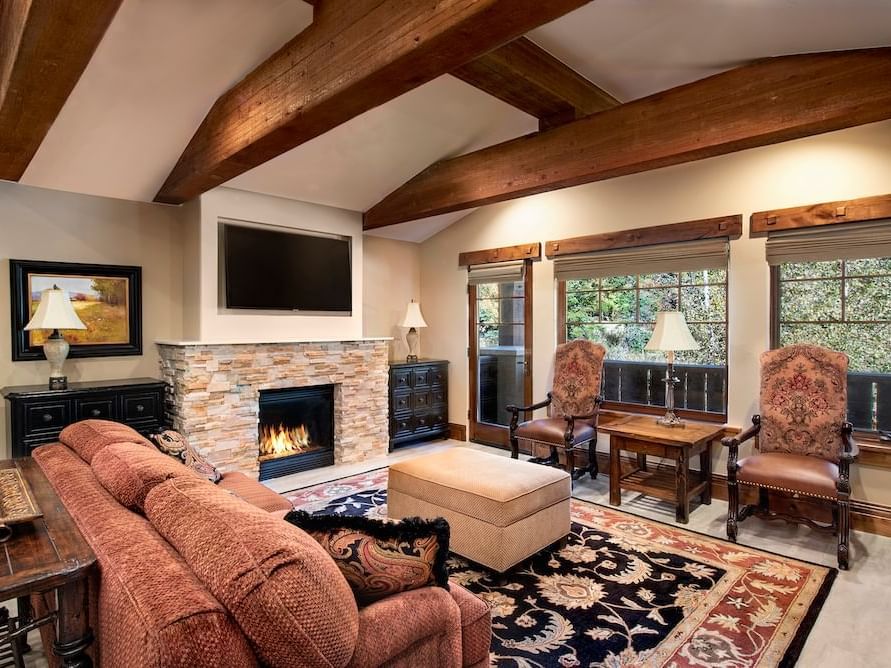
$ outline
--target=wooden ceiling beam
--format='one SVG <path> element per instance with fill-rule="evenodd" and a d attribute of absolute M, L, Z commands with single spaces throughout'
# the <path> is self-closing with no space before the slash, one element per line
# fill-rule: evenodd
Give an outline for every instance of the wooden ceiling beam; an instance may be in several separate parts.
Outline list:
<path fill-rule="evenodd" d="M 527 38 L 522 37 L 450 72 L 453 76 L 539 119 L 541 129 L 547 129 L 618 105 L 619 101 Z"/>
<path fill-rule="evenodd" d="M 50 2 L 43 0 L 0 0 L 0 179 L 15 181 L 20 179 L 87 65 L 121 4 L 121 0 L 80 0 L 76 2 Z"/>
<path fill-rule="evenodd" d="M 424 0 L 325 0 L 317 7 L 313 23 L 216 101 L 155 198 L 160 203 L 182 203 L 361 114 L 513 40 L 532 29 L 585 4 L 590 0 L 444 0 L 434 3 Z"/>
<path fill-rule="evenodd" d="M 376 228 L 610 178 L 688 162 L 891 118 L 891 48 L 881 48 L 773 57 L 603 111 L 572 123 L 433 164 L 364 213 L 364 229 Z"/>

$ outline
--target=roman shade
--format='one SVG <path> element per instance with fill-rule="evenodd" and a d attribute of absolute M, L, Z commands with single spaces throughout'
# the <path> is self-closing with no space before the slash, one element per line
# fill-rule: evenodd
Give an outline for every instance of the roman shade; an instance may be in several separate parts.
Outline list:
<path fill-rule="evenodd" d="M 491 283 L 507 283 L 521 281 L 523 280 L 525 271 L 523 260 L 472 266 L 468 268 L 468 285 L 477 285 Z"/>
<path fill-rule="evenodd" d="M 891 218 L 878 221 L 833 225 L 797 230 L 770 232 L 766 244 L 766 256 L 769 265 L 773 266 L 789 262 L 799 262 L 870 258 L 875 257 L 891 257 Z"/>
<path fill-rule="evenodd" d="M 555 279 L 562 281 L 569 280 L 680 271 L 695 271 L 705 269 L 717 269 L 726 267 L 729 253 L 729 243 L 727 239 L 719 238 L 678 243 L 659 244 L 558 257 L 554 261 Z"/>

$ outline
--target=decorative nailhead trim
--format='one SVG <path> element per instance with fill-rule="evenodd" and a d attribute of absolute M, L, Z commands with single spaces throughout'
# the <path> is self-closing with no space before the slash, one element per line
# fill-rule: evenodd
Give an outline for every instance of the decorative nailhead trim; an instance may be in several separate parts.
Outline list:
<path fill-rule="evenodd" d="M 782 491 L 794 494 L 800 494 L 805 496 L 833 501 L 837 501 L 839 500 L 837 496 L 832 496 L 832 497 L 820 494 L 815 494 L 798 489 L 791 489 L 778 486 L 747 481 L 738 479 L 736 482 L 753 486 L 766 488 L 778 491 Z"/>

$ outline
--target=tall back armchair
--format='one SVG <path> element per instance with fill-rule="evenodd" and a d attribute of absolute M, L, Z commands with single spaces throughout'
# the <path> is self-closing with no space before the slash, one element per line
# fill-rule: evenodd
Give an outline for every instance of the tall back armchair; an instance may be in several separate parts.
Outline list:
<path fill-rule="evenodd" d="M 511 414 L 510 433 L 511 457 L 518 458 L 520 442 L 525 442 L 533 448 L 537 445 L 545 446 L 552 453 L 542 463 L 560 464 L 576 478 L 588 471 L 594 479 L 598 472 L 596 456 L 597 418 L 602 399 L 600 392 L 603 365 L 606 349 L 600 344 L 585 340 L 575 340 L 557 346 L 552 390 L 542 402 L 525 407 L 507 406 Z M 520 415 L 545 407 L 548 409 L 548 417 L 520 422 Z M 577 454 L 588 463 L 580 471 L 575 468 Z"/>
<path fill-rule="evenodd" d="M 832 530 L 838 535 L 838 562 L 840 568 L 847 569 L 849 560 L 850 508 L 850 466 L 859 451 L 852 437 L 852 426 L 846 420 L 848 359 L 845 354 L 814 345 L 798 344 L 762 353 L 761 361 L 760 414 L 753 417 L 752 427 L 735 437 L 723 439 L 728 450 L 728 486 L 729 506 L 726 535 L 736 541 L 739 522 L 752 514 L 768 518 L 781 517 Z M 824 526 L 802 517 L 790 517 L 771 510 L 768 490 L 830 501 L 833 505 L 832 525 Z M 739 484 L 755 485 L 759 491 L 759 504 L 739 507 Z M 739 460 L 739 445 L 756 436 L 758 440 L 758 452 Z"/>

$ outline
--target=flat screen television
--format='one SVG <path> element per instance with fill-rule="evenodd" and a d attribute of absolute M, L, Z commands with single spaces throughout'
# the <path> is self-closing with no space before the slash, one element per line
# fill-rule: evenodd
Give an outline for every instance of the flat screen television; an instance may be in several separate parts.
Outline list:
<path fill-rule="evenodd" d="M 221 227 L 221 253 L 226 308 L 232 309 L 246 309 L 324 312 L 347 312 L 352 310 L 351 259 L 350 238 L 324 236 L 223 223 Z"/>

